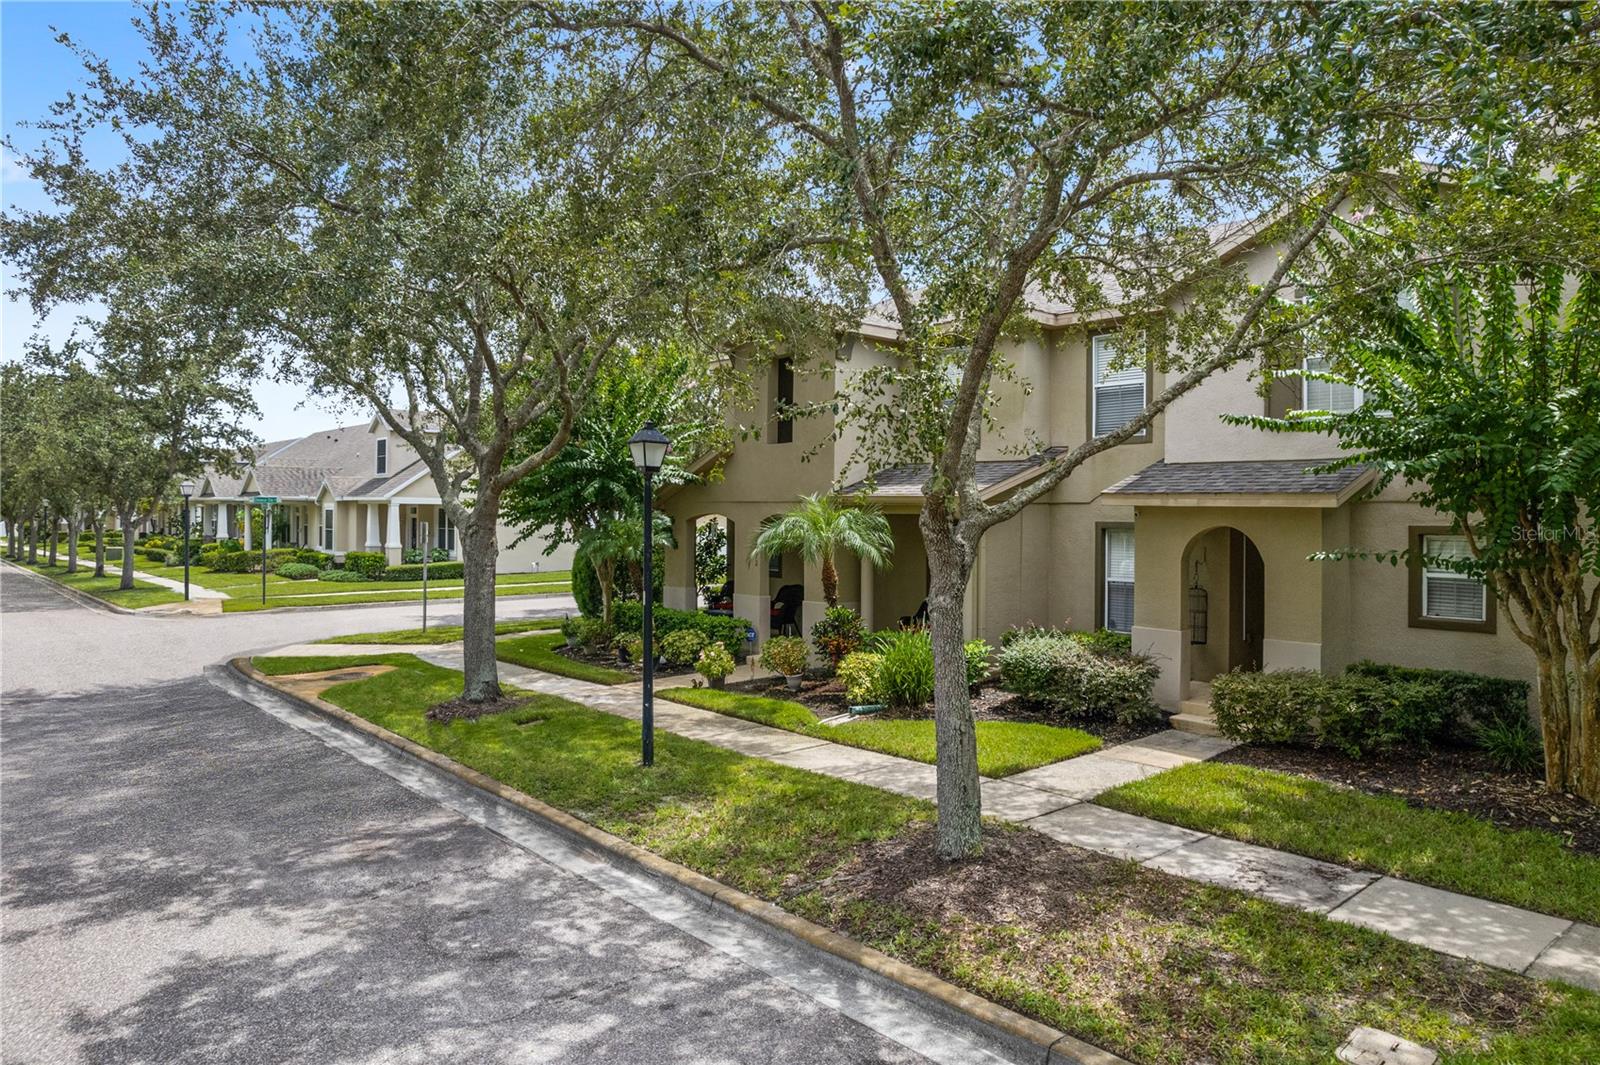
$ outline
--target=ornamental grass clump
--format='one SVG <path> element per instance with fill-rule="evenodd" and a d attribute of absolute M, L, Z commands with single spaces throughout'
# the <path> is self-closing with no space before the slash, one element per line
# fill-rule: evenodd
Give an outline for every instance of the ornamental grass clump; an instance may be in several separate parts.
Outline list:
<path fill-rule="evenodd" d="M 906 709 L 919 708 L 933 700 L 935 671 L 931 640 L 927 629 L 916 628 L 882 632 L 873 637 L 872 648 L 880 657 L 878 687 L 885 702 L 892 707 Z"/>

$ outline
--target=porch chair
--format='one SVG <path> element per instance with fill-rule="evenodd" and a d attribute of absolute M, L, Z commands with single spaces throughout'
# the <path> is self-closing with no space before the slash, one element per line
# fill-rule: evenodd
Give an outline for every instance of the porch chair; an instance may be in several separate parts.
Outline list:
<path fill-rule="evenodd" d="M 787 635 L 800 635 L 799 616 L 803 600 L 804 588 L 800 583 L 782 586 L 772 600 L 769 617 L 771 633 Z"/>

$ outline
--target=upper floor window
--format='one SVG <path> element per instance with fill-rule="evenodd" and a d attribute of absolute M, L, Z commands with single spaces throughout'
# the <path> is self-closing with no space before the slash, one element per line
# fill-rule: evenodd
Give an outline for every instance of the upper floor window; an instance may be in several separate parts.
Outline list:
<path fill-rule="evenodd" d="M 793 441 L 793 418 L 782 413 L 794 404 L 795 394 L 793 359 L 783 358 L 777 361 L 774 370 L 775 382 L 773 411 L 777 416 L 773 439 L 774 443 L 788 443 Z"/>
<path fill-rule="evenodd" d="M 1450 562 L 1471 559 L 1467 538 L 1446 528 L 1413 528 L 1408 531 L 1413 557 L 1411 565 L 1410 622 L 1412 627 L 1459 630 L 1492 633 L 1496 630 L 1496 618 L 1491 598 L 1483 580 L 1449 567 Z"/>
<path fill-rule="evenodd" d="M 1331 372 L 1331 362 L 1325 357 L 1307 357 L 1304 362 L 1304 369 L 1308 375 L 1302 377 L 1302 409 L 1313 411 L 1326 411 L 1337 414 L 1350 412 L 1362 405 L 1364 397 L 1360 388 L 1352 384 L 1315 379 L 1308 374 L 1327 373 Z"/>
<path fill-rule="evenodd" d="M 1124 426 L 1142 411 L 1147 401 L 1147 373 L 1143 366 L 1127 366 L 1113 369 L 1118 353 L 1118 342 L 1115 334 L 1097 334 L 1092 339 L 1093 386 L 1092 393 L 1092 414 L 1093 436 L 1104 436 Z"/>
<path fill-rule="evenodd" d="M 379 476 L 387 473 L 387 439 L 380 438 L 376 442 L 376 472 Z"/>

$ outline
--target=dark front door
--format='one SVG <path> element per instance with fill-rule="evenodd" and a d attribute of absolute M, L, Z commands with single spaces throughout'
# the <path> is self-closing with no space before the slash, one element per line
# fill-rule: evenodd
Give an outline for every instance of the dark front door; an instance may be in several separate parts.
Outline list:
<path fill-rule="evenodd" d="M 1263 655 L 1264 565 L 1258 549 L 1246 536 L 1237 530 L 1230 530 L 1230 581 L 1229 668 L 1256 672 L 1262 668 Z"/>

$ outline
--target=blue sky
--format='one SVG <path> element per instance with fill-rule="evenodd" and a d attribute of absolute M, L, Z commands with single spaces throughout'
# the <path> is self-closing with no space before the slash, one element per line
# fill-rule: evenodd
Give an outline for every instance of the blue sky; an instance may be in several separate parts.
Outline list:
<path fill-rule="evenodd" d="M 24 145 L 37 141 L 37 134 L 18 125 L 45 116 L 51 103 L 82 83 L 82 69 L 77 59 L 54 39 L 60 30 L 111 61 L 114 70 L 133 71 L 144 49 L 130 21 L 137 8 L 128 3 L 93 0 L 78 2 L 34 2 L 29 0 L 0 0 L 0 122 L 7 135 Z M 339 424 L 361 422 L 362 416 L 330 406 L 320 407 L 306 401 L 303 387 L 262 381 L 255 390 L 263 418 L 250 427 L 265 439 L 279 439 Z M 20 359 L 26 338 L 38 332 L 57 340 L 67 335 L 76 317 L 95 308 L 60 309 L 41 322 L 26 303 L 6 297 L 0 307 L 0 331 L 5 359 Z M 50 206 L 42 188 L 8 157 L 0 170 L 0 196 L 8 213 L 14 208 L 36 210 Z M 121 152 L 117 143 L 108 137 L 91 142 L 90 150 L 105 153 L 95 161 L 114 162 Z M 15 284 L 8 264 L 0 264 L 5 290 Z"/>

